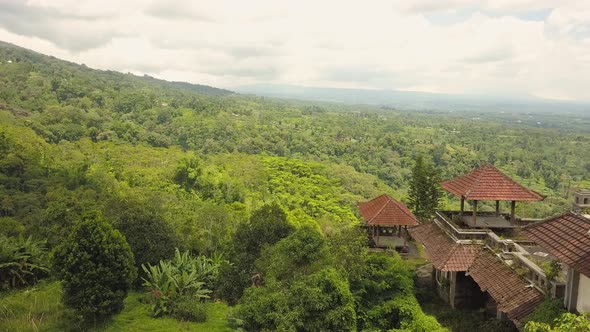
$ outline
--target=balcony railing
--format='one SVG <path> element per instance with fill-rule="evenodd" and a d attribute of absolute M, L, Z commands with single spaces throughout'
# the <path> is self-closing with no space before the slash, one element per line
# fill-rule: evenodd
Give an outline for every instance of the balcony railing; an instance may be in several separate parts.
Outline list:
<path fill-rule="evenodd" d="M 434 221 L 438 226 L 442 229 L 452 238 L 456 241 L 462 242 L 483 243 L 489 231 L 487 230 L 470 229 L 466 229 L 459 227 L 452 219 L 445 217 L 448 212 L 442 211 L 437 211 Z"/>
<path fill-rule="evenodd" d="M 460 227 L 456 224 L 451 216 L 457 215 L 455 211 L 437 211 L 436 216 L 433 222 L 436 224 L 456 242 L 466 244 L 481 244 L 486 246 L 499 256 L 498 257 L 515 270 L 520 275 L 527 280 L 543 293 L 549 290 L 555 295 L 563 291 L 564 284 L 556 281 L 549 281 L 543 269 L 529 259 L 530 253 L 519 244 L 530 244 L 530 241 L 515 241 L 511 239 L 503 239 L 489 229 L 465 229 Z"/>

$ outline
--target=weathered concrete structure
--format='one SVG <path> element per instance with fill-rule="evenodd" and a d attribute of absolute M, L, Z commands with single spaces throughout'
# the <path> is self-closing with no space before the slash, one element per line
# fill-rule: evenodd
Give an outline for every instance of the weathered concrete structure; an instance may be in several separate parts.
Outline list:
<path fill-rule="evenodd" d="M 587 209 L 590 209 L 590 190 L 584 190 L 582 189 L 575 192 L 574 195 L 573 211 L 576 212 L 580 212 Z"/>
<path fill-rule="evenodd" d="M 564 299 L 564 305 L 569 311 L 590 313 L 590 219 L 582 215 L 574 213 L 567 213 L 530 226 L 525 228 L 525 234 L 540 245 L 545 248 L 562 262 L 567 273 L 566 282 L 566 287 Z"/>
<path fill-rule="evenodd" d="M 564 285 L 557 282 L 548 281 L 543 270 L 526 257 L 532 255 L 523 247 L 512 240 L 502 239 L 490 230 L 462 229 L 446 217 L 444 213 L 438 212 L 433 222 L 408 229 L 411 236 L 424 246 L 427 255 L 433 265 L 433 282 L 440 296 L 454 308 L 486 309 L 489 313 L 500 319 L 509 319 L 517 324 L 542 301 L 546 288 L 552 292 L 563 293 Z M 516 268 L 520 269 L 520 274 L 516 272 Z"/>
<path fill-rule="evenodd" d="M 549 260 L 551 256 L 540 249 L 532 241 L 505 239 L 499 236 L 498 232 L 517 230 L 538 220 L 523 220 L 515 215 L 515 206 L 518 201 L 541 201 L 545 197 L 520 185 L 491 165 L 485 165 L 467 174 L 441 183 L 442 187 L 462 200 L 460 211 L 438 211 L 433 222 L 410 228 L 409 232 L 413 238 L 424 246 L 427 255 L 433 265 L 433 282 L 442 298 L 455 308 L 484 309 L 499 319 L 509 319 L 517 325 L 543 300 L 544 294 L 563 295 L 565 291 L 565 284 L 555 280 L 549 280 L 544 270 L 533 261 L 541 259 Z M 495 201 L 495 212 L 481 212 L 477 210 L 479 201 Z M 500 201 L 510 201 L 510 213 L 501 213 L 500 208 Z M 473 211 L 465 211 L 465 201 L 472 201 Z"/>

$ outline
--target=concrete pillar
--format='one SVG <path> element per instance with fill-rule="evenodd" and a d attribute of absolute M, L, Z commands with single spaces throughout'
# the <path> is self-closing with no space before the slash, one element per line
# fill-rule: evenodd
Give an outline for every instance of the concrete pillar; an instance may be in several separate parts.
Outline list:
<path fill-rule="evenodd" d="M 379 246 L 379 240 L 380 232 L 380 228 L 377 224 L 376 228 L 377 234 L 376 240 L 377 238 L 376 242 L 376 246 Z"/>
<path fill-rule="evenodd" d="M 449 290 L 449 303 L 454 310 L 456 307 L 455 299 L 456 295 L 457 285 L 457 272 L 451 272 L 449 278 L 450 285 Z"/>
<path fill-rule="evenodd" d="M 473 209 L 472 216 L 473 224 L 475 227 L 476 223 L 477 207 L 478 200 L 474 200 L 473 203 Z"/>
<path fill-rule="evenodd" d="M 435 267 L 433 265 L 431 272 L 432 281 L 432 285 L 436 290 L 438 287 L 436 277 L 436 271 L 437 271 Z"/>
<path fill-rule="evenodd" d="M 500 321 L 506 321 L 508 320 L 507 315 L 498 309 L 497 308 L 497 313 L 496 318 Z"/>
<path fill-rule="evenodd" d="M 564 305 L 568 311 L 576 311 L 578 293 L 580 274 L 572 268 L 568 266 L 567 271 L 566 284 L 566 288 L 564 300 Z"/>

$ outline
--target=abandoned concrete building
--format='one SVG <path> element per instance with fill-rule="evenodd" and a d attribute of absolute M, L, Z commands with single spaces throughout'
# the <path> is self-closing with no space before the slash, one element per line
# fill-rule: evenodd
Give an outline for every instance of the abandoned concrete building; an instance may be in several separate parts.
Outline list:
<path fill-rule="evenodd" d="M 538 223 L 525 227 L 524 231 L 528 238 L 545 248 L 562 262 L 562 268 L 566 273 L 566 287 L 564 297 L 564 305 L 569 311 L 578 312 L 590 312 L 590 219 L 582 215 L 574 213 L 569 213 Z"/>
<path fill-rule="evenodd" d="M 590 220 L 583 216 L 572 213 L 545 221 L 519 218 L 515 212 L 516 202 L 544 200 L 544 196 L 522 186 L 491 165 L 485 165 L 463 176 L 441 183 L 442 187 L 461 200 L 460 211 L 437 211 L 433 221 L 409 228 L 408 232 L 415 241 L 423 246 L 426 254 L 433 266 L 432 278 L 440 296 L 454 308 L 484 309 L 502 320 L 511 320 L 518 327 L 524 318 L 533 311 L 546 295 L 557 297 L 565 297 L 566 307 L 573 311 L 588 311 L 590 284 Z M 551 261 L 558 259 L 565 268 L 557 276 L 549 278 L 542 266 L 548 266 Z M 495 212 L 478 212 L 478 201 L 495 201 Z M 503 200 L 509 202 L 510 213 L 502 213 L 500 204 Z M 471 201 L 472 211 L 465 211 L 465 201 Z M 512 239 L 508 238 L 513 234 L 521 234 Z"/>
<path fill-rule="evenodd" d="M 575 199 L 573 205 L 573 211 L 579 213 L 585 210 L 590 210 L 590 190 L 578 190 L 575 194 Z"/>
<path fill-rule="evenodd" d="M 590 216 L 582 213 L 588 213 L 590 206 L 590 190 L 576 191 L 572 212 L 545 220 L 520 218 L 516 214 L 516 202 L 542 201 L 544 196 L 519 184 L 491 165 L 485 165 L 467 174 L 441 183 L 443 188 L 460 199 L 460 209 L 456 211 L 437 211 L 432 222 L 419 224 L 417 219 L 405 205 L 387 195 L 382 195 L 370 201 L 359 204 L 359 210 L 373 245 L 378 248 L 393 248 L 403 253 L 409 236 L 422 246 L 432 265 L 432 282 L 441 298 L 454 308 L 465 308 L 485 310 L 499 319 L 512 321 L 518 327 L 546 296 L 564 298 L 564 307 L 573 312 L 590 312 Z M 478 211 L 479 201 L 495 201 L 495 210 L 488 212 Z M 561 267 L 554 276 L 547 275 L 547 268 L 553 262 L 559 262 Z M 469 211 L 465 210 L 466 200 L 473 208 Z M 502 205 L 509 208 L 509 212 L 501 212 Z"/>

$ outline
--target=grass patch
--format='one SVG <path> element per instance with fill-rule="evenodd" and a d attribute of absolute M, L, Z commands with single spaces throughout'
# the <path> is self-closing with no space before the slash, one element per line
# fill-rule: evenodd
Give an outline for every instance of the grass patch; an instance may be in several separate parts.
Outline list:
<path fill-rule="evenodd" d="M 25 331 L 63 331 L 63 327 L 61 320 L 63 309 L 61 302 L 61 298 L 62 292 L 60 284 L 56 282 L 41 282 L 35 286 L 22 290 L 0 294 L 0 331 L 12 331 L 16 332 Z"/>
<path fill-rule="evenodd" d="M 59 282 L 42 282 L 36 286 L 23 290 L 0 294 L 0 331 L 12 331 L 16 332 L 35 331 L 60 332 L 66 330 L 70 327 L 64 321 L 64 308 L 61 302 L 62 291 Z M 150 317 L 150 305 L 140 302 L 143 294 L 139 292 L 131 292 L 125 301 L 125 307 L 121 313 L 110 318 L 94 330 L 107 332 L 122 331 L 210 331 L 215 332 L 232 331 L 226 324 L 226 314 L 229 308 L 226 304 L 214 302 L 205 303 L 207 311 L 207 321 L 202 323 L 182 322 L 169 317 L 157 318 Z"/>
<path fill-rule="evenodd" d="M 417 256 L 416 257 L 412 257 L 404 258 L 404 260 L 411 270 L 414 271 L 419 267 L 429 263 L 429 262 L 424 251 L 423 247 L 420 243 L 416 242 L 413 241 L 412 243 L 416 248 L 417 252 Z"/>
<path fill-rule="evenodd" d="M 155 318 L 150 317 L 150 306 L 141 302 L 142 294 L 135 292 L 129 295 L 125 301 L 125 308 L 121 313 L 112 317 L 100 331 L 108 332 L 123 331 L 215 331 L 232 331 L 226 325 L 226 314 L 228 307 L 224 303 L 210 302 L 206 303 L 207 311 L 207 321 L 202 323 L 185 322 L 181 322 L 175 319 L 167 317 Z"/>

